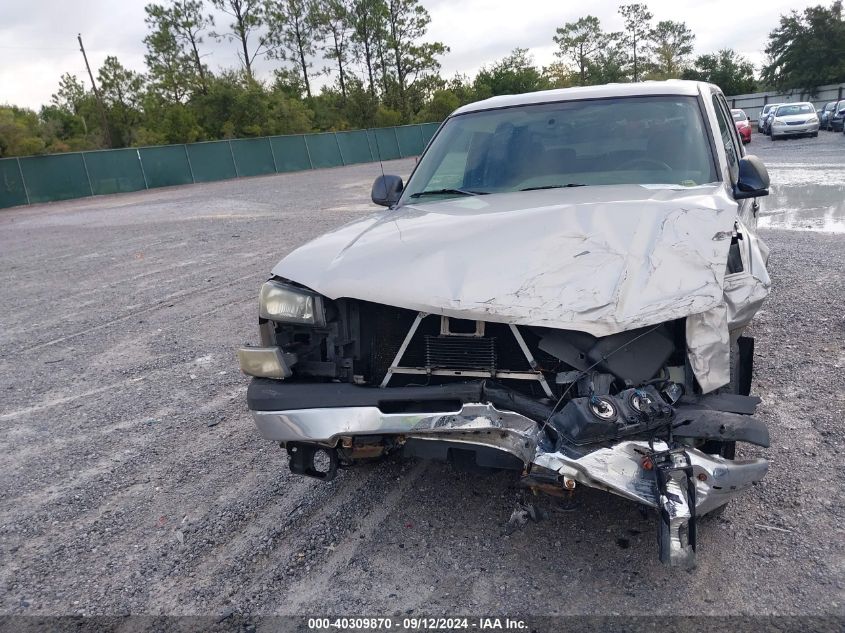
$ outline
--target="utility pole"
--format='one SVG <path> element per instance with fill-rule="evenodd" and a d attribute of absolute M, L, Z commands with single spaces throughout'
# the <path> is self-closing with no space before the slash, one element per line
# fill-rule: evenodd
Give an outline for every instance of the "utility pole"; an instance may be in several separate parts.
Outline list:
<path fill-rule="evenodd" d="M 101 97 L 96 85 L 87 57 L 82 41 L 81 34 L 78 34 L 78 40 L 80 47 L 92 85 L 92 88 L 96 98 L 101 116 L 107 145 L 110 149 L 113 147 L 104 105 Z"/>

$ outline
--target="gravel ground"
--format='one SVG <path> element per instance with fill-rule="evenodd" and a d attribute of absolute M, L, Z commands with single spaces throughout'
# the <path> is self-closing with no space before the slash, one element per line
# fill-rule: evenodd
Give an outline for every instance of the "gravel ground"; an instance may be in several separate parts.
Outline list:
<path fill-rule="evenodd" d="M 842 614 L 845 594 L 843 473 L 845 234 L 765 230 L 775 290 L 752 326 L 758 343 L 754 391 L 763 397 L 761 413 L 773 432 L 771 450 L 743 449 L 743 455 L 767 455 L 773 463 L 765 480 L 719 516 L 700 523 L 698 568 L 691 573 L 663 568 L 657 560 L 654 521 L 642 518 L 633 504 L 596 491 L 580 488 L 574 512 L 542 499 L 552 516 L 507 536 L 502 531 L 517 498 L 511 475 L 464 475 L 443 464 L 394 460 L 343 473 L 328 485 L 289 474 L 282 450 L 258 437 L 244 405 L 247 379 L 238 373 L 233 348 L 256 339 L 256 292 L 274 263 L 298 244 L 372 209 L 367 197 L 377 164 L 259 178 L 14 209 L 0 213 L 1 328 L 0 336 L 0 470 L 0 612 L 35 614 L 414 614 L 497 613 L 520 614 Z M 799 141 L 772 144 L 756 135 L 751 147 L 767 160 L 788 152 L 783 173 L 816 160 L 811 148 L 834 147 L 834 134 L 812 144 Z M 386 163 L 386 170 L 406 174 L 413 161 Z"/>

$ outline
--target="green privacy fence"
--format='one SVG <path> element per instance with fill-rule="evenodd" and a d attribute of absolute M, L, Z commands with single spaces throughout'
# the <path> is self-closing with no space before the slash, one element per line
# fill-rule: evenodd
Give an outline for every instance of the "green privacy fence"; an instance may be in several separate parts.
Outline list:
<path fill-rule="evenodd" d="M 96 151 L 0 159 L 0 208 L 98 195 L 126 192 L 176 185 L 209 182 L 241 177 L 332 167 L 415 156 L 420 154 L 438 127 L 438 122 L 377 129 L 226 140 L 179 145 Z"/>

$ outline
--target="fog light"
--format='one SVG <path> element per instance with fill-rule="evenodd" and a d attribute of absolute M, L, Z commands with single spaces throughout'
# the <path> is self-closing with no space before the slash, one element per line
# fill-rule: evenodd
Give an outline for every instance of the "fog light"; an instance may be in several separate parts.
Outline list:
<path fill-rule="evenodd" d="M 242 347 L 237 350 L 239 364 L 242 372 L 247 375 L 258 377 L 283 379 L 290 377 L 292 373 L 279 347 L 268 347 L 264 348 L 254 347 Z"/>

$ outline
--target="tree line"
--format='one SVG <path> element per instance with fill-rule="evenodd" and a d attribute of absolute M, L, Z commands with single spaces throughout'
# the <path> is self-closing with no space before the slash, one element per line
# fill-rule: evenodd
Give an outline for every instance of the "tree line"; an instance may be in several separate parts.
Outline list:
<path fill-rule="evenodd" d="M 472 78 L 459 74 L 447 79 L 440 75 L 440 61 L 450 48 L 427 37 L 431 17 L 419 0 L 170 0 L 146 5 L 145 72 L 132 71 L 113 56 L 107 57 L 95 75 L 103 112 L 92 89 L 76 76 L 65 72 L 51 101 L 37 112 L 12 105 L 0 106 L 0 156 L 8 156 L 258 136 L 387 126 L 415 122 L 440 121 L 460 105 L 492 96 L 560 87 L 673 78 L 716 82 L 728 95 L 752 92 L 759 88 L 804 89 L 845 80 L 845 30 L 841 0 L 782 16 L 765 49 L 769 59 L 757 79 L 752 64 L 730 48 L 694 57 L 695 33 L 682 21 L 656 20 L 645 3 L 623 4 L 617 9 L 624 25 L 621 31 L 606 31 L 598 18 L 589 14 L 554 30 L 555 62 L 540 68 L 523 47 L 485 66 Z M 209 43 L 225 42 L 238 52 L 239 67 L 212 70 Z M 263 59 L 273 63 L 272 77 L 257 77 L 256 62 Z"/>

